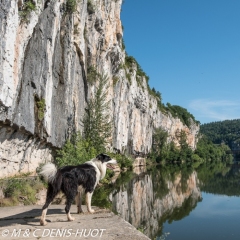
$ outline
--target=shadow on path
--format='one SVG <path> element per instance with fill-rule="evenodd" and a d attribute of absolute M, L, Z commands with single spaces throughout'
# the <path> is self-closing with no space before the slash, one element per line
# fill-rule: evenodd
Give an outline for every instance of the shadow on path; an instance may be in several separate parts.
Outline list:
<path fill-rule="evenodd" d="M 15 214 L 12 214 L 6 217 L 1 218 L 0 221 L 0 227 L 8 226 L 14 224 L 19 224 L 24 225 L 29 223 L 26 222 L 39 222 L 39 217 L 41 216 L 42 210 L 41 208 L 35 209 L 37 208 L 28 211 Z M 64 209 L 60 209 L 60 208 L 58 209 L 48 209 L 47 216 L 50 215 L 55 215 L 59 214 L 64 216 L 65 217 L 66 215 Z M 14 211 L 14 209 L 11 210 Z M 0 210 L 1 212 L 1 208 Z M 23 209 L 24 211 L 24 208 Z"/>

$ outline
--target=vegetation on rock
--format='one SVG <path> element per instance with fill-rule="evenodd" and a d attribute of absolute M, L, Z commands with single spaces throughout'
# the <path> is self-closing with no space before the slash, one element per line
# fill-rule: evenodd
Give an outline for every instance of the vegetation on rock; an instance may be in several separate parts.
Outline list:
<path fill-rule="evenodd" d="M 77 9 L 77 0 L 67 0 L 66 3 L 66 12 L 70 14 L 73 14 Z"/>
<path fill-rule="evenodd" d="M 26 205 L 35 204 L 37 200 L 36 196 L 37 192 L 45 187 L 44 183 L 38 178 L 36 177 L 31 177 L 17 176 L 19 177 L 14 177 L 0 180 L 0 190 L 1 188 L 5 197 L 5 198 L 1 199 L 0 197 L 0 207 L 11 206 L 17 205 L 20 203 L 24 205 Z"/>
<path fill-rule="evenodd" d="M 195 120 L 195 117 L 184 108 L 177 105 L 172 105 L 169 103 L 166 104 L 168 105 L 164 108 L 169 112 L 170 112 L 173 117 L 176 118 L 176 117 L 180 119 L 186 126 L 190 127 L 191 125 L 191 120 L 197 124 L 200 124 L 200 122 Z"/>
<path fill-rule="evenodd" d="M 136 79 L 139 85 L 143 87 L 142 82 L 145 78 L 147 84 L 148 92 L 150 95 L 154 97 L 157 101 L 158 107 L 160 111 L 167 114 L 167 113 L 171 113 L 171 115 L 175 118 L 179 118 L 182 122 L 184 124 L 189 127 L 191 126 L 192 122 L 197 124 L 201 123 L 195 119 L 195 117 L 184 108 L 177 105 L 172 105 L 168 102 L 166 106 L 162 103 L 162 97 L 160 92 L 155 90 L 155 88 L 150 89 L 149 82 L 149 78 L 145 72 L 143 71 L 141 67 L 137 61 L 133 56 L 128 56 L 128 54 L 125 58 L 125 65 L 121 65 L 119 69 L 124 68 L 126 73 L 126 76 L 130 83 L 131 83 L 131 74 L 129 74 L 133 71 L 133 67 L 136 66 Z"/>
<path fill-rule="evenodd" d="M 45 105 L 45 99 L 41 98 L 43 99 L 36 101 L 37 108 L 38 114 L 38 120 L 41 121 L 44 119 L 44 115 L 45 107 L 46 103 Z"/>
<path fill-rule="evenodd" d="M 21 21 L 28 23 L 29 21 L 30 14 L 31 12 L 36 10 L 36 6 L 35 2 L 31 0 L 26 0 L 28 1 L 25 1 L 22 7 L 19 11 L 19 15 L 21 19 Z"/>
<path fill-rule="evenodd" d="M 94 66 L 90 66 L 89 68 L 88 66 L 87 73 L 87 79 L 88 83 L 92 85 L 96 83 L 98 80 L 100 76 L 100 75 L 97 71 L 97 70 Z"/>

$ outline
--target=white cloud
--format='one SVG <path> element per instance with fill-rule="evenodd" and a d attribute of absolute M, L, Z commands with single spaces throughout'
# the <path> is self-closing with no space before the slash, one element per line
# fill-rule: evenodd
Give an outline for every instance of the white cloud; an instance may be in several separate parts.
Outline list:
<path fill-rule="evenodd" d="M 209 119 L 209 121 L 219 121 L 229 119 L 235 119 L 240 118 L 240 102 L 236 102 L 227 100 L 221 100 L 201 99 L 197 99 L 192 101 L 191 101 L 189 105 L 189 108 L 193 110 L 196 113 L 193 113 L 197 120 L 201 120 L 199 121 L 202 122 L 201 119 Z"/>

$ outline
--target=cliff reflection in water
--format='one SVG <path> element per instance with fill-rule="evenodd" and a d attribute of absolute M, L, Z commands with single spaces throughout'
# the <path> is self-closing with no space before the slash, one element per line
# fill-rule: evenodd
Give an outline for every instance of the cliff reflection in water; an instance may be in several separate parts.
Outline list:
<path fill-rule="evenodd" d="M 144 233 L 151 238 L 161 234 L 163 222 L 167 221 L 179 220 L 188 215 L 196 206 L 197 202 L 201 200 L 201 193 L 198 184 L 198 180 L 196 171 L 189 171 L 186 169 L 177 170 L 172 168 L 167 169 L 159 168 L 146 173 L 142 173 L 128 182 L 122 185 L 117 189 L 113 190 L 110 197 L 112 200 L 113 211 L 117 212 L 122 217 L 137 228 L 143 230 Z"/>
<path fill-rule="evenodd" d="M 135 168 L 136 172 L 121 172 L 120 176 L 114 180 L 113 184 L 101 186 L 96 189 L 93 196 L 93 205 L 110 208 L 137 228 L 153 239 L 157 236 L 161 239 L 163 230 L 163 223 L 165 228 L 167 223 L 180 220 L 187 216 L 197 205 L 202 198 L 200 191 L 219 195 L 236 196 L 240 196 L 240 163 L 235 163 L 233 166 L 226 162 L 220 160 L 218 161 L 208 161 L 200 163 L 171 164 L 162 166 L 154 166 L 149 172 L 145 169 Z M 203 209 L 204 203 L 204 198 L 201 206 Z M 194 219 L 192 215 L 188 217 Z M 188 225 L 184 231 L 187 231 Z M 196 220 L 196 225 L 199 223 Z M 201 226 L 204 228 L 203 223 Z"/>

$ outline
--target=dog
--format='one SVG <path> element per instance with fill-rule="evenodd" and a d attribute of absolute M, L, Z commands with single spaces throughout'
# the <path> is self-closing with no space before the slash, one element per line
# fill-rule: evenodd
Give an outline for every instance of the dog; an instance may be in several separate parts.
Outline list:
<path fill-rule="evenodd" d="M 42 209 L 42 214 L 40 220 L 40 225 L 46 225 L 47 221 L 45 220 L 47 212 L 48 207 L 58 193 L 61 191 L 65 194 L 66 198 L 66 203 L 65 212 L 66 212 L 68 221 L 73 221 L 74 219 L 70 213 L 70 208 L 75 198 L 78 209 L 78 213 L 82 212 L 81 205 L 81 190 L 85 191 L 86 195 L 86 203 L 88 212 L 93 213 L 95 212 L 91 207 L 91 201 L 94 190 L 99 181 L 105 177 L 107 167 L 108 168 L 113 169 L 114 167 L 110 164 L 117 164 L 117 161 L 105 154 L 100 154 L 89 161 L 79 165 L 75 166 L 65 166 L 59 169 L 52 163 L 48 163 L 43 166 L 39 174 L 45 178 L 48 183 L 48 187 L 47 192 L 46 201 Z"/>

